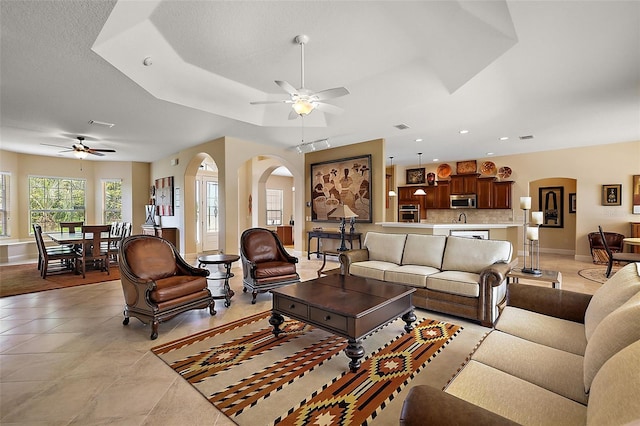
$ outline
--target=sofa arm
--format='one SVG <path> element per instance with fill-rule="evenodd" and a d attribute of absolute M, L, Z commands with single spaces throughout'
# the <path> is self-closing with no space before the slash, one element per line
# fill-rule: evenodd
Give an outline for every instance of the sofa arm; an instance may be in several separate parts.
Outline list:
<path fill-rule="evenodd" d="M 507 305 L 566 320 L 583 323 L 587 307 L 591 299 L 592 295 L 553 288 L 536 286 L 524 284 L 509 284 L 507 291 Z"/>
<path fill-rule="evenodd" d="M 399 424 L 403 426 L 410 426 L 437 425 L 441 426 L 466 425 L 482 426 L 499 425 L 517 425 L 513 421 L 440 390 L 434 387 L 426 385 L 419 385 L 411 388 L 403 404 Z"/>
<path fill-rule="evenodd" d="M 352 263 L 357 262 L 364 261 L 368 260 L 369 256 L 368 249 L 356 249 L 354 250 L 350 250 L 340 253 L 339 258 L 341 273 L 341 275 L 348 275 Z"/>
<path fill-rule="evenodd" d="M 500 285 L 506 279 L 506 275 L 511 269 L 511 263 L 495 263 L 484 269 L 480 274 L 480 284 L 485 283 L 492 287 L 496 287 Z"/>

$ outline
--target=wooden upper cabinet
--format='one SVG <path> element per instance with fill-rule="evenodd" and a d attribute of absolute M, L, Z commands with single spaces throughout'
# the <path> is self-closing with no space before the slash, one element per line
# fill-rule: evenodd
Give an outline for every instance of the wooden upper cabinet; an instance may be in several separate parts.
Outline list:
<path fill-rule="evenodd" d="M 511 209 L 512 189 L 513 181 L 497 181 L 493 182 L 492 203 L 493 204 L 492 208 L 497 209 Z"/>
<path fill-rule="evenodd" d="M 449 202 L 450 188 L 450 183 L 447 181 L 438 181 L 436 188 L 436 208 L 443 209 L 448 209 L 450 206 Z"/>
<path fill-rule="evenodd" d="M 398 199 L 399 203 L 415 203 L 419 202 L 418 196 L 414 196 L 413 193 L 419 188 L 415 187 L 398 187 Z"/>
<path fill-rule="evenodd" d="M 493 208 L 493 189 L 494 183 L 496 179 L 492 177 L 493 178 L 479 178 L 477 181 L 477 209 L 488 209 Z"/>
<path fill-rule="evenodd" d="M 450 175 L 450 194 L 454 195 L 467 194 L 475 194 L 477 190 L 477 186 L 478 174 L 471 174 L 467 175 Z"/>

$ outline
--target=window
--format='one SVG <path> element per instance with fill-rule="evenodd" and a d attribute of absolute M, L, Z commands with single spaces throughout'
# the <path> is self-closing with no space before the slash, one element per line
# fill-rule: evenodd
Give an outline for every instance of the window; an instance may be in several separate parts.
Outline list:
<path fill-rule="evenodd" d="M 267 203 L 267 225 L 282 225 L 283 207 L 283 190 L 277 189 L 266 189 Z"/>
<path fill-rule="evenodd" d="M 108 224 L 114 222 L 122 222 L 122 180 L 118 179 L 112 179 L 110 180 L 102 180 L 102 193 L 103 215 L 103 223 Z"/>
<path fill-rule="evenodd" d="M 8 226 L 7 222 L 8 218 L 8 211 L 9 207 L 8 203 L 9 187 L 9 179 L 10 175 L 6 173 L 0 173 L 0 236 L 9 236 L 8 231 Z"/>
<path fill-rule="evenodd" d="M 207 200 L 206 208 L 207 210 L 207 217 L 206 221 L 207 225 L 207 232 L 218 232 L 218 181 L 206 181 L 207 195 L 206 194 Z"/>
<path fill-rule="evenodd" d="M 81 179 L 46 177 L 31 177 L 29 179 L 29 227 L 32 231 L 32 225 L 37 223 L 41 225 L 44 232 L 59 231 L 59 222 L 68 221 L 85 221 L 86 179 Z"/>

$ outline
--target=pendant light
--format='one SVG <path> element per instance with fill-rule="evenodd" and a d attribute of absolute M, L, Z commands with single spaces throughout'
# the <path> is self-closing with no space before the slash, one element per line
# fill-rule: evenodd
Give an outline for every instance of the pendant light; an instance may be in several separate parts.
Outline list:
<path fill-rule="evenodd" d="M 390 197 L 394 197 L 397 196 L 396 192 L 392 189 L 391 188 L 388 192 L 388 196 Z M 393 156 L 390 156 L 390 166 L 392 170 L 392 174 L 393 172 Z"/>
<path fill-rule="evenodd" d="M 416 190 L 413 195 L 424 196 L 426 195 L 426 192 L 421 188 L 420 188 Z M 421 168 L 421 157 L 422 153 L 418 153 L 419 157 L 419 168 Z"/>

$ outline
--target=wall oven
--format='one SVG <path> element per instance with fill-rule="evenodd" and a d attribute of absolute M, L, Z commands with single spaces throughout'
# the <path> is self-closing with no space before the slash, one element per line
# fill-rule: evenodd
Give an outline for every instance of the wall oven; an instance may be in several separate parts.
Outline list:
<path fill-rule="evenodd" d="M 476 208 L 476 194 L 467 194 L 465 195 L 450 195 L 450 209 Z"/>
<path fill-rule="evenodd" d="M 420 206 L 413 204 L 407 204 L 405 205 L 399 205 L 399 212 L 398 217 L 400 222 L 405 222 L 420 223 Z"/>

